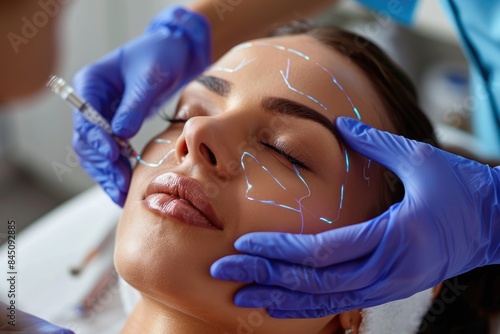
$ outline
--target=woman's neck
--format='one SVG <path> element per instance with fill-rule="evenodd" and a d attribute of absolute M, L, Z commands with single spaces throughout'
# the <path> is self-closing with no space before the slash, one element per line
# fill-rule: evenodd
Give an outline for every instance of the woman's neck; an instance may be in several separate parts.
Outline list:
<path fill-rule="evenodd" d="M 235 332 L 235 327 L 231 326 L 225 327 L 221 324 L 208 322 L 173 308 L 169 308 L 153 299 L 142 296 L 131 314 L 122 330 L 121 334 L 134 334 L 138 333 L 153 334 L 159 333 L 170 334 L 230 334 Z M 307 333 L 343 333 L 338 316 L 327 323 L 325 327 L 306 327 L 312 330 Z M 300 328 L 290 329 L 289 325 L 281 324 L 279 330 L 288 333 L 304 333 Z M 265 334 L 271 331 L 261 328 Z M 278 328 L 274 328 L 271 332 L 275 333 Z"/>
<path fill-rule="evenodd" d="M 122 330 L 121 334 L 151 333 L 180 334 L 196 334 L 200 333 L 209 334 L 225 334 L 224 330 L 213 325 L 185 314 L 176 310 L 166 311 L 165 307 L 160 305 L 155 301 L 143 296 L 137 304 Z"/>

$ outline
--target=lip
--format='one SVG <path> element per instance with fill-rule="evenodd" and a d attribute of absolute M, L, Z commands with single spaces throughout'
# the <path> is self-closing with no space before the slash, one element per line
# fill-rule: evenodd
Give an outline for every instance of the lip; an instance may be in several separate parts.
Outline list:
<path fill-rule="evenodd" d="M 186 177 L 176 173 L 168 172 L 155 177 L 149 184 L 146 190 L 144 203 L 150 210 L 161 215 L 161 216 L 174 218 L 180 222 L 195 226 L 222 230 L 223 226 L 218 220 L 214 210 L 208 198 L 204 192 L 201 183 L 194 179 Z"/>

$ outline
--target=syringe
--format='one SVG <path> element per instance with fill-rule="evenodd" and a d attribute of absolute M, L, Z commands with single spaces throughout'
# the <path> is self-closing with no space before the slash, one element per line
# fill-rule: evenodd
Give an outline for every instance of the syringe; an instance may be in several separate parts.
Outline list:
<path fill-rule="evenodd" d="M 110 124 L 104 119 L 102 115 L 93 108 L 90 104 L 85 101 L 75 93 L 74 89 L 61 78 L 54 75 L 47 81 L 47 86 L 69 104 L 80 111 L 86 120 L 98 126 L 108 133 L 117 143 L 121 148 L 121 153 L 125 156 L 139 160 L 139 156 L 137 153 L 127 141 L 113 134 Z"/>

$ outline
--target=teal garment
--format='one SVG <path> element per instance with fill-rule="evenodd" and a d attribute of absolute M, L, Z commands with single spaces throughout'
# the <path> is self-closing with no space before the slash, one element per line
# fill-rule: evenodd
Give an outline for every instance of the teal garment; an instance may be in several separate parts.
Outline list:
<path fill-rule="evenodd" d="M 412 23 L 413 15 L 415 10 L 415 6 L 418 0 L 356 0 L 361 4 L 378 12 L 382 15 L 388 15 L 403 24 L 408 25 Z"/>
<path fill-rule="evenodd" d="M 500 1 L 492 0 L 475 1 L 469 0 L 440 0 L 454 24 L 469 61 L 471 76 L 471 92 L 472 100 L 467 102 L 471 104 L 472 110 L 471 118 L 474 133 L 483 149 L 481 153 L 492 158 L 500 158 Z"/>

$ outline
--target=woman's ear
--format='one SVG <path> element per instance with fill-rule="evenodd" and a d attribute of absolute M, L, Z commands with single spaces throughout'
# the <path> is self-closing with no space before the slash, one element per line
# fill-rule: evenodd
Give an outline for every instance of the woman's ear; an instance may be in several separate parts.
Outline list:
<path fill-rule="evenodd" d="M 354 310 L 341 313 L 339 316 L 340 323 L 346 334 L 358 334 L 362 319 L 361 312 L 361 310 L 357 309 L 358 310 Z"/>

